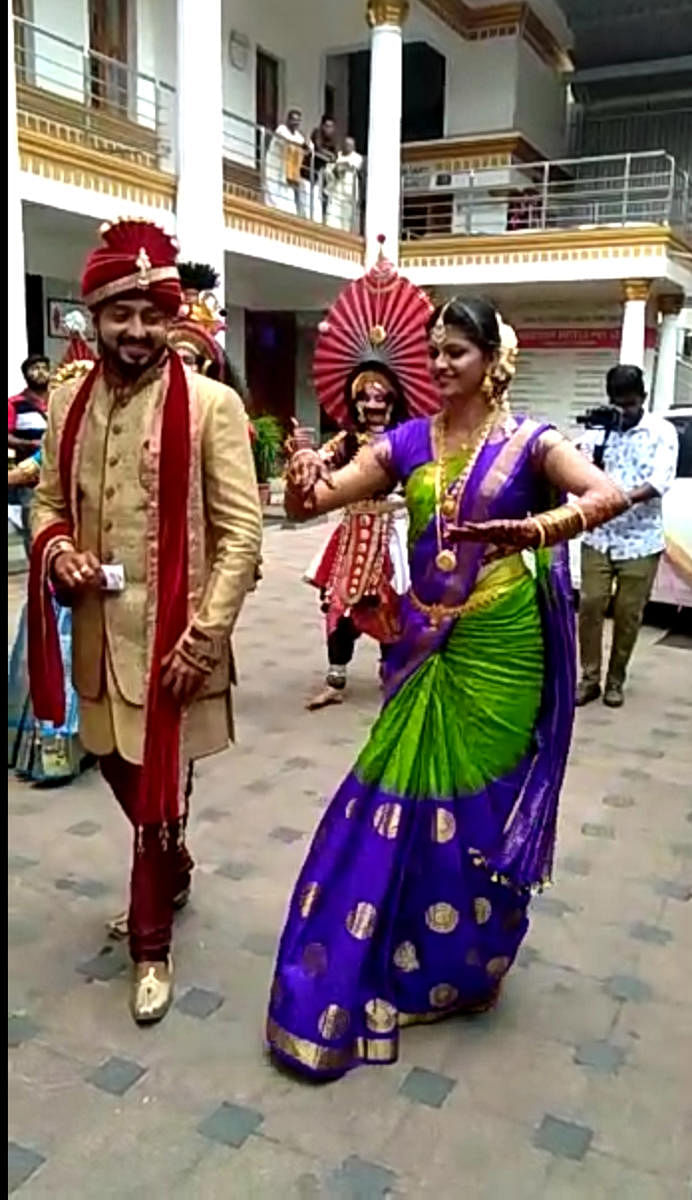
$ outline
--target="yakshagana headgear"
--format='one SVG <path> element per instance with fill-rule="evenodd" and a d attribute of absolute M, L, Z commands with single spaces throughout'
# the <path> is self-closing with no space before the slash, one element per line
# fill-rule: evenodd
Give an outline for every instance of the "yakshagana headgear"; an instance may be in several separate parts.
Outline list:
<path fill-rule="evenodd" d="M 429 370 L 426 325 L 433 310 L 432 305 L 424 292 L 399 275 L 394 265 L 385 258 L 381 248 L 376 264 L 360 279 L 349 284 L 341 293 L 324 320 L 320 324 L 313 365 L 313 378 L 319 400 L 327 413 L 340 424 L 347 423 L 351 386 L 356 369 L 376 371 L 382 366 L 397 380 L 405 401 L 409 416 L 431 414 L 439 409 L 440 400 Z"/>
<path fill-rule="evenodd" d="M 170 346 L 179 352 L 188 347 L 198 356 L 223 368 L 224 362 L 223 350 L 216 336 L 225 330 L 225 324 L 221 317 L 221 312 L 213 290 L 219 283 L 219 276 L 210 265 L 193 263 L 179 263 L 178 268 L 181 286 L 187 301 L 181 305 L 177 318 L 170 330 L 168 341 Z"/>
<path fill-rule="evenodd" d="M 63 323 L 63 327 L 68 333 L 68 344 L 60 364 L 55 370 L 51 379 L 51 386 L 54 387 L 87 374 L 95 364 L 96 357 L 85 337 L 87 324 L 84 314 L 77 309 L 66 314 Z"/>
<path fill-rule="evenodd" d="M 181 300 L 180 280 L 176 263 L 178 248 L 175 240 L 150 221 L 141 219 L 124 219 L 101 226 L 100 233 L 104 244 L 92 252 L 87 259 L 82 279 L 83 302 L 91 309 L 117 297 L 147 297 L 168 316 L 176 316 Z"/>

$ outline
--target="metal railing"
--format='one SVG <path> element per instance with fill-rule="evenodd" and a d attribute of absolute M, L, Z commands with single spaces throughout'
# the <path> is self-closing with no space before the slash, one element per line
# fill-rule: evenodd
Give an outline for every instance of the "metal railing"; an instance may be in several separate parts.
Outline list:
<path fill-rule="evenodd" d="M 19 18 L 14 17 L 14 39 L 18 121 L 20 126 L 53 133 L 57 138 L 157 170 L 176 173 L 175 127 L 176 89 L 117 60 L 110 58 Z"/>
<path fill-rule="evenodd" d="M 424 165 L 404 166 L 402 196 L 402 237 L 408 239 L 443 236 L 447 234 L 480 235 L 652 224 L 671 227 L 689 235 L 692 231 L 690 175 L 678 167 L 674 158 L 661 150 L 612 156 L 511 164 L 506 166 L 443 172 Z"/>
<path fill-rule="evenodd" d="M 224 109 L 223 118 L 224 189 L 226 194 L 244 196 L 268 207 L 334 229 L 358 234 L 362 231 L 364 160 L 349 158 L 342 154 L 335 158 L 320 154 L 306 138 L 293 140 Z"/>

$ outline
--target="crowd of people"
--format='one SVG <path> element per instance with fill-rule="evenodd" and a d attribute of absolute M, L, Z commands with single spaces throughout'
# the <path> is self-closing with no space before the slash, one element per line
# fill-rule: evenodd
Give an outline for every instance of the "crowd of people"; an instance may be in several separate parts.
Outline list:
<path fill-rule="evenodd" d="M 360 232 L 363 160 L 352 137 L 339 138 L 334 119 L 325 115 L 308 138 L 302 130 L 302 112 L 294 107 L 287 114 L 286 118 L 268 138 L 263 165 L 265 202 L 271 206 L 289 214 L 307 218 L 334 228 L 352 232 Z"/>
<path fill-rule="evenodd" d="M 340 509 L 344 517 L 308 576 L 321 593 L 327 628 L 328 677 L 313 706 L 342 701 L 348 663 L 361 633 L 380 643 L 383 704 L 365 745 L 323 815 L 289 903 L 269 1000 L 265 1039 L 275 1059 L 312 1078 L 333 1079 L 360 1064 L 396 1061 L 401 1027 L 493 1007 L 527 930 L 531 897 L 551 876 L 560 796 L 577 703 L 595 700 L 600 683 L 600 622 L 616 578 L 616 635 L 604 700 L 617 707 L 654 560 L 662 548 L 660 498 L 674 471 L 676 446 L 645 413 L 641 374 L 624 365 L 608 378 L 610 402 L 623 416 L 600 466 L 548 424 L 512 414 L 509 400 L 519 350 L 514 332 L 492 305 L 478 298 L 455 298 L 437 308 L 381 254 L 364 278 L 349 284 L 320 325 L 314 360 L 318 399 L 343 432 L 321 450 L 297 427 L 288 446 L 285 509 L 296 521 Z M 173 1001 L 173 914 L 189 901 L 194 864 L 186 842 L 194 760 L 224 750 L 232 740 L 233 628 L 257 577 L 262 530 L 249 423 L 233 372 L 217 342 L 219 314 L 203 297 L 210 267 L 178 264 L 176 244 L 153 223 L 130 220 L 106 226 L 85 267 L 81 288 L 98 337 L 97 355 L 50 388 L 46 361 L 26 364 L 27 393 L 10 401 L 9 437 L 32 466 L 31 557 L 22 649 L 27 679 L 23 719 L 45 747 L 53 736 L 73 739 L 98 765 L 134 834 L 129 909 L 110 928 L 129 939 L 133 970 L 130 1005 L 138 1024 L 160 1021 Z M 582 682 L 578 690 L 575 626 L 567 542 L 586 533 Z"/>

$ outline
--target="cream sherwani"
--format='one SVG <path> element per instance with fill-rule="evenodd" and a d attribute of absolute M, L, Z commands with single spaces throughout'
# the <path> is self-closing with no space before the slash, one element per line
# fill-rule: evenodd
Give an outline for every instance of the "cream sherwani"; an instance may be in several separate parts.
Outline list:
<path fill-rule="evenodd" d="M 164 382 L 160 368 L 129 392 L 110 388 L 101 374 L 95 382 L 75 454 L 72 507 L 77 513 L 75 540 L 79 551 L 91 551 L 101 562 L 124 565 L 125 591 L 113 594 L 90 591 L 78 596 L 73 607 L 73 682 L 80 700 L 80 734 L 85 748 L 100 757 L 115 751 L 131 763 L 142 764 L 146 702 L 155 613 L 155 564 L 151 560 L 157 544 L 157 439 L 164 397 Z M 197 758 L 225 748 L 232 737 L 230 686 L 235 681 L 230 636 L 247 591 L 252 587 L 261 545 L 262 520 L 245 411 L 239 396 L 228 388 L 198 375 L 189 375 L 191 458 L 189 486 L 189 619 L 196 632 L 207 637 L 215 665 L 197 699 L 183 715 L 181 759 Z M 33 511 L 33 535 L 68 513 L 58 471 L 59 435 L 70 404 L 83 381 L 78 379 L 56 390 L 51 399 L 41 469 Z"/>

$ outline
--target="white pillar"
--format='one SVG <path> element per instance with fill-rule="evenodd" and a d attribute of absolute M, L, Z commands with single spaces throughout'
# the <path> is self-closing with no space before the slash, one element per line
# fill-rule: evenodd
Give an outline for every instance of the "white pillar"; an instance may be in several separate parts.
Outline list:
<path fill-rule="evenodd" d="M 659 334 L 658 356 L 652 406 L 653 411 L 665 412 L 673 406 L 675 395 L 677 360 L 679 319 L 682 306 L 682 297 L 672 296 L 662 296 L 660 302 L 662 317 Z"/>
<path fill-rule="evenodd" d="M 219 273 L 218 297 L 220 305 L 224 306 L 224 222 L 223 199 L 223 112 L 221 0 L 177 0 L 177 52 L 178 58 L 177 123 L 178 182 L 176 216 L 177 235 L 182 260 L 208 263 Z"/>
<path fill-rule="evenodd" d="M 620 357 L 620 363 L 637 366 L 643 370 L 645 366 L 646 320 L 646 311 L 650 285 L 645 281 L 627 281 L 624 285 L 624 303 Z"/>
<path fill-rule="evenodd" d="M 14 48 L 14 33 L 11 0 L 8 0 L 8 160 L 7 183 L 8 241 L 8 395 L 14 395 L 26 385 L 20 370 L 20 365 L 27 356 L 27 335 L 24 244 L 17 123 Z"/>
<path fill-rule="evenodd" d="M 370 265 L 376 260 L 380 247 L 377 239 L 381 234 L 386 238 L 386 255 L 393 263 L 398 261 L 400 221 L 401 171 L 401 130 L 403 51 L 402 27 L 409 10 L 409 0 L 368 0 L 367 15 L 371 30 L 371 66 L 369 112 L 369 137 L 367 163 L 367 187 L 365 220 L 366 264 Z"/>

